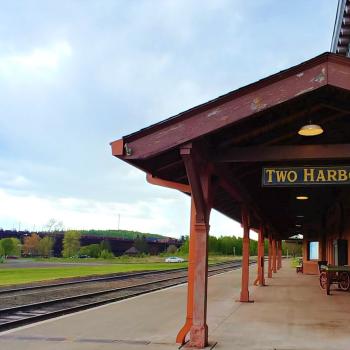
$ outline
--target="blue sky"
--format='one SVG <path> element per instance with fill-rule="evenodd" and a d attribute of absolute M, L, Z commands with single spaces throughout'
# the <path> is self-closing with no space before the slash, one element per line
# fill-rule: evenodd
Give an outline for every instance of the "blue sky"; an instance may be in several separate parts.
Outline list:
<path fill-rule="evenodd" d="M 146 183 L 144 174 L 111 156 L 109 142 L 196 105 L 330 50 L 337 0 L 298 0 L 292 1 L 270 0 L 203 0 L 199 1 L 177 0 L 29 1 L 3 1 L 0 19 L 0 228 L 41 228 L 52 218 L 63 221 L 66 228 L 116 228 L 120 217 L 120 227 L 175 236 L 189 233 L 189 199 L 184 195 L 167 189 L 154 187 Z M 240 226 L 214 212 L 212 216 L 211 234 L 240 234 Z"/>

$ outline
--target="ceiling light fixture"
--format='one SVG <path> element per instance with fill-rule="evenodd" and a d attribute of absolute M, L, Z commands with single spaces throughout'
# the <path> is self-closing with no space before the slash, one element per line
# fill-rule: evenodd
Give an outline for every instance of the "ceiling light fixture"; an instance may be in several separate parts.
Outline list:
<path fill-rule="evenodd" d="M 302 136 L 316 136 L 322 134 L 324 131 L 320 125 L 314 124 L 310 121 L 309 122 L 309 123 L 303 126 L 299 129 L 298 134 Z"/>
<path fill-rule="evenodd" d="M 298 200 L 307 200 L 310 198 L 307 196 L 303 195 L 299 195 L 295 198 Z"/>

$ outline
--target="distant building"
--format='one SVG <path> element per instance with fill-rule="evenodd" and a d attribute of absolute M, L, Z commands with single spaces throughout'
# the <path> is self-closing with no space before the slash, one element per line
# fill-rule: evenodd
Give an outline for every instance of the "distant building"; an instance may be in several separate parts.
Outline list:
<path fill-rule="evenodd" d="M 136 248 L 134 246 L 128 249 L 124 252 L 124 255 L 134 256 L 140 254 L 140 251 Z"/>

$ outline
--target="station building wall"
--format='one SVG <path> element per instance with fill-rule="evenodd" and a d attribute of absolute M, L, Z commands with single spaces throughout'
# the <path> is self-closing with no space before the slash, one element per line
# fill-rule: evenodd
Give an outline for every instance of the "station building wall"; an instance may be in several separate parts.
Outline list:
<path fill-rule="evenodd" d="M 320 230 L 312 234 L 307 234 L 303 242 L 303 272 L 306 274 L 319 274 L 318 265 L 318 261 L 323 260 L 332 265 L 336 264 L 335 249 L 334 247 L 335 241 L 343 240 L 347 246 L 347 257 L 345 257 L 345 264 L 350 265 L 350 189 L 343 189 L 341 195 L 334 204 L 330 206 L 325 217 L 323 220 L 323 224 Z M 319 241 L 319 260 L 309 260 L 309 241 Z"/>

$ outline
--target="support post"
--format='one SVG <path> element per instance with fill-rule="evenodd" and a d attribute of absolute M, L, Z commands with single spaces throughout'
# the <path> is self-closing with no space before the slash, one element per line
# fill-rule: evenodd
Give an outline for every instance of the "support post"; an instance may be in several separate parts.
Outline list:
<path fill-rule="evenodd" d="M 273 273 L 277 273 L 277 246 L 276 239 L 273 239 L 272 242 L 272 265 Z"/>
<path fill-rule="evenodd" d="M 268 239 L 269 240 L 268 245 L 268 278 L 272 278 L 272 238 L 271 234 L 269 234 Z"/>
<path fill-rule="evenodd" d="M 259 257 L 260 256 L 259 262 L 260 268 L 259 281 L 259 285 L 261 286 L 265 286 L 264 264 L 265 260 L 265 256 L 264 249 L 265 249 L 264 242 L 264 227 L 262 224 L 259 233 L 259 237 L 258 248 L 260 251 Z"/>
<path fill-rule="evenodd" d="M 249 295 L 249 245 L 250 241 L 249 236 L 249 213 L 247 208 L 244 205 L 242 208 L 242 215 L 243 237 L 243 250 L 242 255 L 243 253 L 242 260 L 242 278 L 241 287 L 240 302 L 250 302 Z"/>
<path fill-rule="evenodd" d="M 261 225 L 258 234 L 258 249 L 257 270 L 257 276 L 254 282 L 254 285 L 258 285 L 263 286 L 265 285 L 264 276 L 264 229 L 263 225 Z"/>
<path fill-rule="evenodd" d="M 193 317 L 192 326 L 190 330 L 190 341 L 189 346 L 192 347 L 203 348 L 208 345 L 208 327 L 206 322 L 207 314 L 207 273 L 208 267 L 207 263 L 208 239 L 208 227 L 203 223 L 195 223 L 195 253 L 194 276 L 193 312 Z"/>
<path fill-rule="evenodd" d="M 184 325 L 178 333 L 176 338 L 176 342 L 183 345 L 186 341 L 186 337 L 190 330 L 192 326 L 193 322 L 193 295 L 194 289 L 195 253 L 195 243 L 196 239 L 195 234 L 195 227 L 196 211 L 194 201 L 192 197 L 191 202 L 191 207 L 190 228 L 189 245 L 188 268 L 188 275 L 187 298 L 187 311 L 186 320 Z"/>
<path fill-rule="evenodd" d="M 277 268 L 278 270 L 281 269 L 282 265 L 282 240 L 279 240 L 277 241 L 278 245 L 278 255 Z"/>
<path fill-rule="evenodd" d="M 193 252 L 194 254 L 193 263 L 192 322 L 190 329 L 190 339 L 187 347 L 202 348 L 208 346 L 208 327 L 206 322 L 207 316 L 207 289 L 208 267 L 208 246 L 209 218 L 212 205 L 212 198 L 211 177 L 209 168 L 204 166 L 204 164 L 199 162 L 200 155 L 195 147 L 191 144 L 187 144 L 181 148 L 180 152 L 186 169 L 187 176 L 191 190 L 191 195 L 195 210 L 195 219 L 193 225 L 193 234 L 192 236 L 194 244 Z M 181 334 L 180 340 L 184 340 L 182 329 Z"/>

